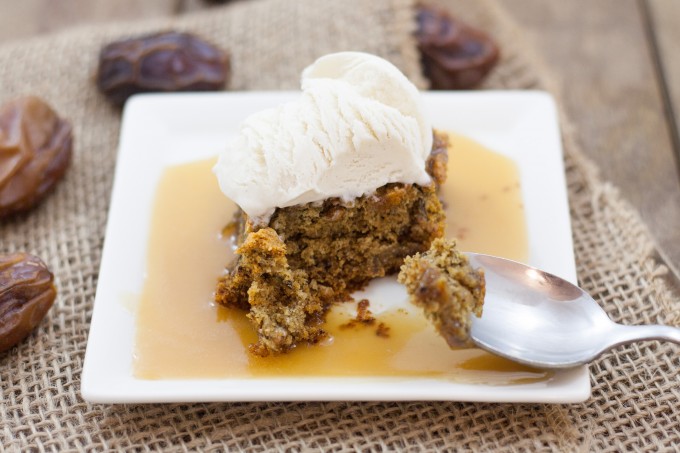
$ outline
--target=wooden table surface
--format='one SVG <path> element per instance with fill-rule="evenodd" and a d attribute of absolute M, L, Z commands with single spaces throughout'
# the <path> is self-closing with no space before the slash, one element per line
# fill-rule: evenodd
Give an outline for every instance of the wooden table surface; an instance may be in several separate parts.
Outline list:
<path fill-rule="evenodd" d="M 499 0 L 507 7 L 537 48 L 562 90 L 564 107 L 575 124 L 580 143 L 588 155 L 599 164 L 603 177 L 618 186 L 623 194 L 638 210 L 654 236 L 667 264 L 678 276 L 680 267 L 680 118 L 680 0 Z M 200 0 L 0 0 L 0 43 L 47 33 L 85 23 L 175 15 L 211 6 Z"/>

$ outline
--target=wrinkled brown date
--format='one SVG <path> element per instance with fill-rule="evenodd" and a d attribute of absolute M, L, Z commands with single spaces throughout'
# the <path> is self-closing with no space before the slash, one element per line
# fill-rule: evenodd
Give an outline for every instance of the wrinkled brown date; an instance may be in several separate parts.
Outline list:
<path fill-rule="evenodd" d="M 15 253 L 7 255 L 0 254 L 0 353 L 8 350 L 21 341 L 40 323 L 54 302 L 56 295 L 56 290 L 53 284 L 53 275 L 38 257 L 24 253 Z"/>
<path fill-rule="evenodd" d="M 48 104 L 36 97 L 31 96 L 13 100 L 0 107 L 0 218 L 32 208 L 48 193 L 64 174 L 71 159 L 72 147 L 72 128 L 68 122 L 58 117 Z"/>
<path fill-rule="evenodd" d="M 441 10 L 427 5 L 419 5 L 417 14 L 418 20 L 418 30 L 416 34 L 425 74 L 430 81 L 432 89 L 464 89 L 471 88 L 479 84 L 496 63 L 499 57 L 499 51 L 497 46 L 491 38 L 483 32 L 470 27 Z"/>
<path fill-rule="evenodd" d="M 229 74 L 229 61 L 226 53 L 197 37 L 188 33 L 164 32 L 111 43 L 101 50 L 97 78 L 97 86 L 114 104 L 121 105 L 133 94 L 147 92 L 202 91 L 220 90 L 224 85 Z"/>

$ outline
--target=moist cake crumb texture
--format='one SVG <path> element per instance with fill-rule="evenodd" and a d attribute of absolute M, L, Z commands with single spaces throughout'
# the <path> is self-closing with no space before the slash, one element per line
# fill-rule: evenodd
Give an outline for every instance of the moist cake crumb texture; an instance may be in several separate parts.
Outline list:
<path fill-rule="evenodd" d="M 433 240 L 443 236 L 445 217 L 436 189 L 445 181 L 448 143 L 446 135 L 435 133 L 432 151 L 425 166 L 433 181 L 428 187 L 411 184 L 391 183 L 381 187 L 372 194 L 360 197 L 348 204 L 335 197 L 319 203 L 311 203 L 276 209 L 265 228 L 256 224 L 243 211 L 238 216 L 239 227 L 237 257 L 217 283 L 215 301 L 224 306 L 249 310 L 248 316 L 258 331 L 259 340 L 250 350 L 257 355 L 286 352 L 301 342 L 316 342 L 323 334 L 322 325 L 326 311 L 332 303 L 349 300 L 351 293 L 362 288 L 373 279 L 397 273 L 406 256 L 427 250 Z"/>
<path fill-rule="evenodd" d="M 258 332 L 258 342 L 250 346 L 251 352 L 260 356 L 287 351 L 300 341 L 315 342 L 325 335 L 320 326 L 324 308 L 318 299 L 311 296 L 307 275 L 301 270 L 291 270 L 286 258 L 286 247 L 272 228 L 264 228 L 249 235 L 237 251 L 243 258 L 243 268 L 247 268 L 251 276 L 247 293 L 247 299 L 250 309 L 247 316 L 256 327 Z"/>
<path fill-rule="evenodd" d="M 411 302 L 423 309 L 426 316 L 451 347 L 469 346 L 471 343 L 469 338 L 471 315 L 481 317 L 485 293 L 485 281 L 483 269 L 473 269 L 467 257 L 455 249 L 455 240 L 435 239 L 427 252 L 406 258 L 399 274 L 398 281 L 406 286 Z"/>

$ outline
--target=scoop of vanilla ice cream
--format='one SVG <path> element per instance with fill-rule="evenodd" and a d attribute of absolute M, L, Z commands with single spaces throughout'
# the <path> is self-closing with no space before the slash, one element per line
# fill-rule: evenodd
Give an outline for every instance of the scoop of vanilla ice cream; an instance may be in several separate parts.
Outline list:
<path fill-rule="evenodd" d="M 385 184 L 395 182 L 427 185 L 432 181 L 425 170 L 425 162 L 432 148 L 432 129 L 420 106 L 418 90 L 394 65 L 376 56 L 357 52 L 342 52 L 323 56 L 302 72 L 302 93 L 299 99 L 249 116 L 241 125 L 239 133 L 221 154 L 213 170 L 217 176 L 222 192 L 237 203 L 256 223 L 267 223 L 274 209 L 336 197 L 348 202 L 360 196 L 369 194 Z"/>

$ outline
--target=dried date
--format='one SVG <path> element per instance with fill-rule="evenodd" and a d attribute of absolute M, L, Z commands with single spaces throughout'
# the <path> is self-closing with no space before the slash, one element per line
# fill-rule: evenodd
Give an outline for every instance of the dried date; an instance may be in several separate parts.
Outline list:
<path fill-rule="evenodd" d="M 103 48 L 100 54 L 97 81 L 98 88 L 115 104 L 121 105 L 133 94 L 147 92 L 201 91 L 219 90 L 223 88 L 229 75 L 229 59 L 225 52 L 197 37 L 188 33 L 164 32 L 111 43 Z"/>
<path fill-rule="evenodd" d="M 38 257 L 24 253 L 15 253 L 7 255 L 0 255 L 0 353 L 5 352 L 24 339 L 42 320 L 52 305 L 56 297 L 56 290 L 53 283 L 53 275 L 46 266 Z"/>
<path fill-rule="evenodd" d="M 48 104 L 36 97 L 30 96 L 13 100 L 0 107 L 0 218 L 30 209 L 43 199 L 65 173 L 71 159 L 72 149 L 72 129 L 69 122 L 59 117 Z"/>
<path fill-rule="evenodd" d="M 418 24 L 417 39 L 424 71 L 431 83 L 431 89 L 467 89 L 478 85 L 498 61 L 499 55 L 498 47 L 488 35 L 463 23 L 440 9 L 424 5 L 420 5 L 417 12 Z"/>

